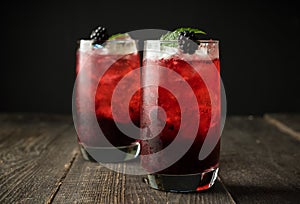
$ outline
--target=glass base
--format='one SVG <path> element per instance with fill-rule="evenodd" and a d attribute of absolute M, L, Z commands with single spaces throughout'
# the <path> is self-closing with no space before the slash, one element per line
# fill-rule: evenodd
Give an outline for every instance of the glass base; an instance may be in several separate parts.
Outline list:
<path fill-rule="evenodd" d="M 82 155 L 84 159 L 89 161 L 96 162 L 113 163 L 117 162 L 121 162 L 131 160 L 137 158 L 140 152 L 140 143 L 136 142 L 135 142 L 128 146 L 114 147 L 90 147 L 79 144 Z M 122 152 L 119 151 L 121 150 Z"/>
<path fill-rule="evenodd" d="M 213 186 L 214 183 L 217 177 L 218 172 L 219 168 L 215 168 L 211 170 L 206 172 L 195 174 L 179 175 L 157 174 L 151 174 L 146 177 L 148 178 L 144 178 L 144 181 L 152 188 L 159 190 L 173 192 L 191 192 L 200 191 L 208 189 Z"/>

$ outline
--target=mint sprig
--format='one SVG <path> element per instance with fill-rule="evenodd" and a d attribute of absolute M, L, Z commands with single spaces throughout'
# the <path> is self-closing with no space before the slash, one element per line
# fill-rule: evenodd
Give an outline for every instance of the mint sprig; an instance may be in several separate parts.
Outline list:
<path fill-rule="evenodd" d="M 118 33 L 116 34 L 115 34 L 111 36 L 110 36 L 108 40 L 113 40 L 118 39 L 122 38 L 120 39 L 125 38 L 126 38 L 130 37 L 128 33 Z"/>
<path fill-rule="evenodd" d="M 202 34 L 206 35 L 207 34 L 203 31 L 195 28 L 179 28 L 173 31 L 174 32 L 169 32 L 162 36 L 161 36 L 160 40 L 167 41 L 178 40 L 178 38 L 180 34 L 180 32 L 186 31 L 191 32 L 193 32 L 197 34 Z"/>
<path fill-rule="evenodd" d="M 193 33 L 207 34 L 203 31 L 195 28 L 179 28 L 175 30 L 175 32 L 179 32 L 179 33 L 184 31 L 195 32 Z"/>

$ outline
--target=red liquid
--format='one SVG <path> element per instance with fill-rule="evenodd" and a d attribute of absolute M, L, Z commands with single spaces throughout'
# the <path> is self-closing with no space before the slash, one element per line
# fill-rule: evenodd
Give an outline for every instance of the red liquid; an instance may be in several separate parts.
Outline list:
<path fill-rule="evenodd" d="M 123 134 L 116 125 L 116 123 L 124 127 L 128 125 L 130 121 L 123 117 L 122 112 L 129 111 L 131 121 L 136 125 L 139 126 L 139 112 L 140 108 L 139 103 L 140 97 L 140 93 L 136 92 L 131 99 L 129 107 L 125 104 L 124 97 L 129 89 L 138 90 L 140 86 L 139 81 L 139 76 L 136 74 L 132 76 L 134 79 L 128 81 L 125 85 L 121 87 L 123 95 L 118 95 L 115 105 L 117 110 L 121 110 L 122 113 L 117 115 L 113 119 L 111 106 L 113 92 L 115 89 L 119 81 L 128 73 L 135 69 L 140 68 L 140 58 L 138 53 L 134 53 L 125 55 L 105 55 L 97 53 L 97 50 L 84 51 L 86 52 L 78 51 L 77 54 L 77 61 L 76 72 L 77 76 L 76 95 L 76 114 L 78 127 L 77 130 L 79 143 L 92 147 L 98 147 L 111 146 L 103 141 L 104 138 L 96 134 L 94 129 L 90 127 L 92 116 L 96 112 L 97 121 L 103 133 L 112 145 L 116 147 L 129 145 L 136 140 Z M 89 102 L 94 99 L 95 106 L 91 107 Z M 92 94 L 94 90 L 97 94 Z M 135 135 L 139 135 L 138 131 Z"/>
<path fill-rule="evenodd" d="M 154 153 L 164 149 L 173 141 L 176 136 L 182 144 L 193 139 L 193 143 L 189 150 L 177 161 L 169 167 L 156 173 L 165 174 L 192 174 L 207 171 L 218 166 L 220 146 L 220 141 L 215 141 L 217 144 L 209 155 L 202 162 L 198 159 L 200 151 L 207 134 L 209 127 L 215 135 L 220 135 L 220 79 L 219 75 L 220 69 L 220 64 L 219 59 L 210 60 L 208 59 L 203 60 L 195 59 L 187 62 L 175 56 L 167 59 L 162 59 L 155 61 L 146 59 L 145 66 L 150 65 L 158 65 L 174 71 L 180 75 L 183 80 L 179 81 L 174 79 L 170 76 L 166 76 L 162 73 L 156 74 L 160 80 L 169 80 L 173 87 L 179 91 L 180 95 L 176 97 L 170 92 L 162 87 L 158 87 L 158 91 L 154 91 L 155 88 L 143 88 L 143 101 L 153 100 L 146 96 L 153 95 L 157 98 L 156 104 L 164 109 L 166 113 L 166 123 L 159 135 L 151 139 L 142 141 L 142 145 L 141 154 L 145 155 Z M 189 106 L 189 115 L 189 121 L 181 121 L 181 112 L 178 101 L 178 97 L 189 102 L 191 94 L 195 94 L 198 103 L 197 106 Z M 189 124 L 195 115 L 195 109 L 199 109 L 200 117 L 199 128 L 196 137 L 188 134 L 184 135 L 177 135 L 180 127 L 184 129 L 184 132 L 188 133 Z M 153 161 L 142 159 L 142 166 L 147 170 L 151 172 L 164 162 L 164 158 L 157 158 Z M 212 105 L 208 90 L 203 80 L 195 69 L 201 69 L 201 75 L 211 82 L 213 86 L 213 92 L 212 97 L 217 97 Z M 181 91 L 182 87 L 182 81 L 186 81 L 191 87 L 193 93 Z M 150 124 L 143 114 L 141 125 L 144 128 L 150 125 Z M 206 70 L 217 69 L 218 76 L 211 77 Z M 149 76 L 154 75 L 157 69 L 152 69 L 146 73 L 142 72 L 143 78 L 145 74 Z M 151 107 L 143 105 L 142 107 L 143 113 L 147 112 Z M 217 113 L 216 117 L 212 118 L 212 106 Z M 147 138 L 146 134 L 141 137 Z M 158 120 L 160 119 L 158 114 Z"/>

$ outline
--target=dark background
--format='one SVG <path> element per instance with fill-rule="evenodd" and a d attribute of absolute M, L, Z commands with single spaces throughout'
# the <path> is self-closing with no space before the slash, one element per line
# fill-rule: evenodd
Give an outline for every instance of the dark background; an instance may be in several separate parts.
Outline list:
<path fill-rule="evenodd" d="M 297 1 L 255 1 L 230 3 L 226 1 L 177 1 L 158 1 L 138 2 L 124 1 L 120 4 L 116 1 L 76 1 L 56 3 L 43 1 L 37 3 L 23 2 L 18 4 L 11 1 L 6 5 L 1 7 L 1 24 L 2 28 L 0 89 L 1 95 L 0 112 L 34 112 L 57 113 L 71 113 L 71 101 L 74 79 L 76 40 L 88 37 L 92 29 L 99 25 L 105 25 L 111 33 L 125 32 L 140 29 L 157 29 L 172 30 L 178 27 L 196 27 L 206 31 L 220 41 L 222 75 L 226 90 L 229 114 L 261 114 L 265 112 L 300 112 L 299 85 L 300 30 L 299 7 L 295 6 Z"/>

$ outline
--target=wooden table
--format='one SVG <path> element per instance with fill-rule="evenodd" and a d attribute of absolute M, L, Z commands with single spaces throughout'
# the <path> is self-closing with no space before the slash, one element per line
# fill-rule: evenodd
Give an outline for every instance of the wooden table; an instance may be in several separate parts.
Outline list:
<path fill-rule="evenodd" d="M 0 203 L 148 203 L 234 203 L 300 203 L 300 115 L 294 114 L 268 114 L 263 117 L 243 116 L 236 116 L 228 117 L 222 137 L 222 141 L 219 176 L 214 187 L 206 192 L 194 193 L 169 193 L 150 189 L 142 180 L 142 176 L 135 176 L 116 173 L 97 164 L 83 160 L 76 141 L 76 135 L 71 116 L 31 114 L 2 114 L 0 116 Z"/>

